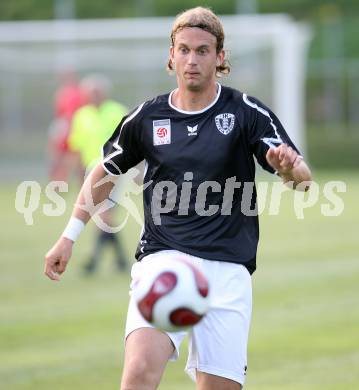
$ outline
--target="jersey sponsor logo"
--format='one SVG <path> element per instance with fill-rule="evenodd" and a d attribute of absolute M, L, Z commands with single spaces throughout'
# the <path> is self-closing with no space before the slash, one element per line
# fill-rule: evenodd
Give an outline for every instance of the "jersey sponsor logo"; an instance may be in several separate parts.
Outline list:
<path fill-rule="evenodd" d="M 198 125 L 198 124 L 192 127 L 190 126 L 187 126 L 188 134 L 188 136 L 193 136 L 197 135 Z"/>
<path fill-rule="evenodd" d="M 162 119 L 164 120 L 159 120 L 153 121 L 153 144 L 156 146 L 160 145 L 169 144 L 171 143 L 171 128 L 170 119 Z"/>
<path fill-rule="evenodd" d="M 233 130 L 235 122 L 235 115 L 231 113 L 222 113 L 224 114 L 220 114 L 215 117 L 215 123 L 217 128 L 222 134 L 226 135 L 230 133 Z"/>

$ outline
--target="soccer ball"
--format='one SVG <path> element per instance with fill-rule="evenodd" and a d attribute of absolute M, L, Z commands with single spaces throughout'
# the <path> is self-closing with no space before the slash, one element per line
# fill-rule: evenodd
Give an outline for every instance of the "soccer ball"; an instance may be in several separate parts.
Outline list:
<path fill-rule="evenodd" d="M 140 312 L 145 319 L 157 328 L 167 331 L 179 331 L 190 327 L 198 323 L 203 317 L 209 309 L 209 285 L 205 276 L 193 265 L 184 259 L 177 257 L 171 257 L 163 261 L 159 260 L 143 264 L 142 275 L 133 287 L 133 294 Z"/>

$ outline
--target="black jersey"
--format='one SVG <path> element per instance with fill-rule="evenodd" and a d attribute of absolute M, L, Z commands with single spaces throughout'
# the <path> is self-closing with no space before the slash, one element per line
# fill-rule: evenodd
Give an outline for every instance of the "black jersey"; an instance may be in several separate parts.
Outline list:
<path fill-rule="evenodd" d="M 255 211 L 256 196 L 254 183 L 255 175 L 254 155 L 258 162 L 265 170 L 275 173 L 264 157 L 269 148 L 284 142 L 295 148 L 276 116 L 258 100 L 234 89 L 219 85 L 215 101 L 203 110 L 192 112 L 182 111 L 171 104 L 171 94 L 162 95 L 142 104 L 125 117 L 104 147 L 103 166 L 108 173 L 116 175 L 123 173 L 144 159 L 146 163 L 144 183 L 148 183 L 144 191 L 144 228 L 136 254 L 138 260 L 150 253 L 165 249 L 175 249 L 201 258 L 244 264 L 251 273 L 256 269 L 256 254 L 259 234 L 258 227 L 258 217 Z"/>

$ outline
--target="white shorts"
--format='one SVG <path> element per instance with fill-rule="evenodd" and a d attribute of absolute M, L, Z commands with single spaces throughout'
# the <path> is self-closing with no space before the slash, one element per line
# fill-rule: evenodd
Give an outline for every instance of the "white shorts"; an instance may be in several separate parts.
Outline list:
<path fill-rule="evenodd" d="M 247 269 L 242 265 L 219 261 L 207 260 L 179 252 L 175 250 L 165 250 L 147 256 L 133 265 L 131 273 L 132 280 L 138 279 L 144 263 L 155 261 L 159 258 L 168 257 L 174 255 L 184 257 L 198 267 L 208 278 L 210 286 L 211 309 L 201 321 L 188 332 L 184 331 L 167 333 L 176 348 L 170 360 L 178 359 L 180 345 L 185 335 L 189 334 L 189 354 L 185 370 L 195 382 L 196 376 L 196 370 L 230 379 L 244 385 L 247 366 L 247 346 L 252 307 L 252 284 L 251 277 Z M 142 316 L 138 310 L 133 298 L 131 296 L 126 325 L 125 337 L 135 330 L 144 327 L 153 327 Z"/>

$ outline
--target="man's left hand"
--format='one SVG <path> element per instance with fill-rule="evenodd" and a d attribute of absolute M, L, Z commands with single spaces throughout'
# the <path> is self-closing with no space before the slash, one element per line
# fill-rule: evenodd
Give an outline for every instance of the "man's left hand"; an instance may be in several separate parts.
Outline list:
<path fill-rule="evenodd" d="M 289 173 L 301 163 L 302 157 L 291 147 L 286 144 L 282 144 L 277 147 L 269 149 L 266 155 L 267 162 L 277 171 L 279 175 L 285 175 Z"/>

